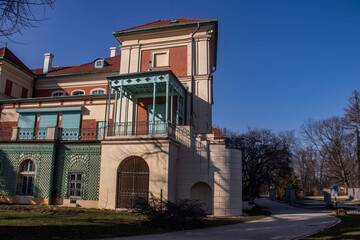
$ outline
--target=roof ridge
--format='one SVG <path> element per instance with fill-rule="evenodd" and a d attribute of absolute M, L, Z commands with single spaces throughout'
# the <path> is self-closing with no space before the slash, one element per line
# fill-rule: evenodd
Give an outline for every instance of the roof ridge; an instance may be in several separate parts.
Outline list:
<path fill-rule="evenodd" d="M 78 67 L 83 66 L 87 64 L 92 64 L 93 62 L 94 61 L 90 62 L 89 62 L 81 64 L 74 65 L 58 66 L 52 66 L 52 68 L 58 68 L 73 67 Z M 102 58 L 106 60 L 107 59 L 114 58 L 122 55 L 119 54 L 113 57 L 105 58 Z M 41 67 L 39 68 L 34 68 L 31 70 L 35 70 L 42 69 Z"/>

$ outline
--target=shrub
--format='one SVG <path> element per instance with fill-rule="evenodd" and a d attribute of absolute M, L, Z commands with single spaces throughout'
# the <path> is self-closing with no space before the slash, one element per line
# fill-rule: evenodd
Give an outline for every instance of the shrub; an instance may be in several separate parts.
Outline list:
<path fill-rule="evenodd" d="M 162 200 L 151 196 L 149 200 L 145 199 L 139 199 L 136 204 L 135 212 L 146 216 L 146 223 L 150 224 L 153 227 L 158 227 L 172 229 L 185 229 L 194 227 L 198 227 L 203 225 L 203 219 L 206 215 L 203 204 L 196 200 L 192 200 L 186 199 L 173 202 Z"/>

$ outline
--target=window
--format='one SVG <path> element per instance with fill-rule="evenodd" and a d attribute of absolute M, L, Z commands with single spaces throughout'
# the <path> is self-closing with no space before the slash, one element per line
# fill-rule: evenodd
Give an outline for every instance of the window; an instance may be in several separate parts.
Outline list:
<path fill-rule="evenodd" d="M 92 90 L 91 93 L 92 95 L 96 95 L 105 94 L 105 90 L 103 89 L 94 89 L 96 90 Z"/>
<path fill-rule="evenodd" d="M 101 59 L 96 59 L 95 62 L 94 67 L 97 68 L 102 68 L 107 65 L 107 64 L 104 59 L 100 58 Z"/>
<path fill-rule="evenodd" d="M 27 89 L 23 87 L 22 88 L 21 98 L 27 98 L 28 96 L 28 89 Z"/>
<path fill-rule="evenodd" d="M 82 178 L 83 178 L 81 173 L 70 173 L 69 176 L 68 194 L 69 197 L 72 197 L 81 198 L 82 194 Z"/>
<path fill-rule="evenodd" d="M 152 63 L 153 67 L 165 67 L 169 66 L 169 51 L 167 50 L 163 51 L 160 51 L 152 52 Z"/>
<path fill-rule="evenodd" d="M 72 94 L 72 95 L 76 96 L 77 95 L 84 95 L 84 91 L 82 90 L 75 90 L 77 91 L 73 91 Z"/>
<path fill-rule="evenodd" d="M 34 139 L 34 131 L 37 113 L 21 113 L 19 114 L 18 125 L 19 129 L 18 136 L 19 139 Z"/>
<path fill-rule="evenodd" d="M 62 114 L 61 129 L 62 127 L 61 136 L 62 140 L 79 140 L 80 131 L 81 113 L 80 111 L 70 111 L 68 112 L 63 112 Z"/>
<path fill-rule="evenodd" d="M 6 81 L 5 92 L 6 95 L 11 96 L 13 84 L 13 82 L 7 79 Z"/>
<path fill-rule="evenodd" d="M 21 195 L 32 195 L 33 191 L 34 178 L 35 168 L 34 162 L 30 160 L 26 160 L 20 167 L 19 176 L 18 193 Z"/>
<path fill-rule="evenodd" d="M 52 92 L 52 96 L 54 97 L 65 96 L 66 94 L 64 91 L 60 90 L 61 91 L 56 91 Z"/>

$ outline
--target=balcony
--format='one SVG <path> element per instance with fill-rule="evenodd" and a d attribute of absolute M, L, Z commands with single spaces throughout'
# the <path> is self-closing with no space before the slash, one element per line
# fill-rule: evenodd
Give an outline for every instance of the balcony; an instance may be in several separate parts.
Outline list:
<path fill-rule="evenodd" d="M 17 127 L 0 129 L 0 141 L 99 141 L 104 139 L 105 127 L 95 128 L 61 128 L 53 126 L 45 128 L 21 128 Z M 120 139 L 124 137 L 149 136 L 156 137 L 154 136 L 170 137 L 174 139 L 178 137 L 182 127 L 161 121 L 157 122 L 124 122 L 112 124 L 108 128 L 108 137 L 119 137 Z"/>
<path fill-rule="evenodd" d="M 100 140 L 98 132 L 100 132 L 95 128 L 60 128 L 52 126 L 45 128 L 21 128 L 17 127 L 0 129 L 0 141 L 52 141 L 95 141 Z"/>
<path fill-rule="evenodd" d="M 107 136 L 150 136 L 161 135 L 174 136 L 176 131 L 176 126 L 169 123 L 167 123 L 163 121 L 159 121 L 151 122 L 143 121 L 141 122 L 121 122 L 113 124 L 112 125 L 108 127 L 108 132 Z"/>

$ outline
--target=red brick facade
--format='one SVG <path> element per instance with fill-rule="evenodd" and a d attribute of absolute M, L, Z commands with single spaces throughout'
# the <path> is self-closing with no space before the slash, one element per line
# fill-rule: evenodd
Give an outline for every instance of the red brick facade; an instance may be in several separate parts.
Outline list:
<path fill-rule="evenodd" d="M 176 47 L 160 49 L 152 50 L 145 50 L 141 52 L 141 72 L 145 72 L 148 71 L 149 67 L 149 62 L 151 59 L 151 52 L 153 52 L 165 50 L 169 50 L 169 67 L 159 67 L 153 68 L 151 69 L 155 71 L 158 70 L 172 70 L 174 74 L 178 77 L 182 77 L 187 76 L 187 46 L 179 46 L 181 47 Z"/>

